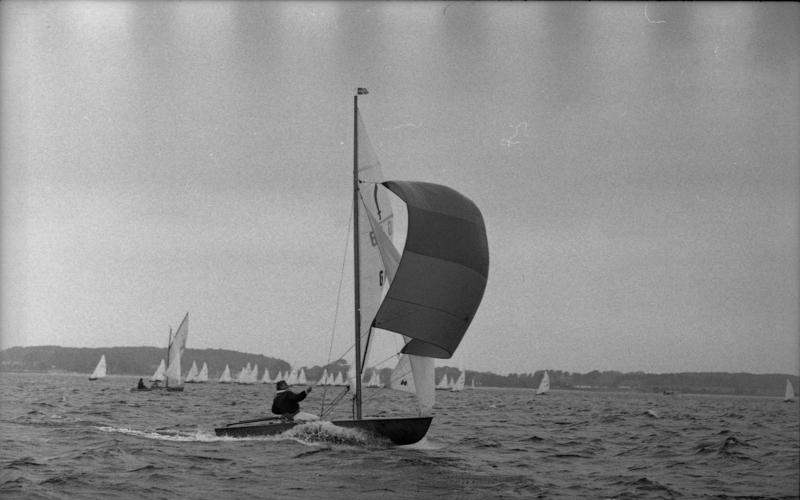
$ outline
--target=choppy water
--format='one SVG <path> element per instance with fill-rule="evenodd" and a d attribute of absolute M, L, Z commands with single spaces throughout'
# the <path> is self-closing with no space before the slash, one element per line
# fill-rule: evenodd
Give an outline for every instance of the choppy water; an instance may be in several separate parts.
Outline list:
<path fill-rule="evenodd" d="M 129 393 L 134 377 L 112 377 L 92 383 L 83 376 L 0 373 L 0 497 L 7 499 L 273 498 L 324 499 L 379 498 L 551 498 L 555 499 L 756 498 L 799 498 L 800 422 L 797 404 L 766 398 L 561 391 L 538 397 L 529 390 L 476 389 L 455 393 L 438 393 L 436 417 L 425 441 L 409 447 L 392 447 L 356 432 L 315 424 L 280 437 L 235 439 L 215 437 L 214 425 L 263 415 L 273 389 L 267 385 L 189 385 L 184 393 Z M 386 405 L 395 394 L 385 391 L 369 394 L 368 408 Z M 322 390 L 316 390 L 304 407 L 309 410 L 318 408 Z"/>

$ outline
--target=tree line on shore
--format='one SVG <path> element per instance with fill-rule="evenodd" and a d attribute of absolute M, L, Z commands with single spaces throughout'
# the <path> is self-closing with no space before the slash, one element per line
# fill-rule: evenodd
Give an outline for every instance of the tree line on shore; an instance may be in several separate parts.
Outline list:
<path fill-rule="evenodd" d="M 612 390 L 627 390 L 649 392 L 668 392 L 773 396 L 782 395 L 786 379 L 791 380 L 795 387 L 800 386 L 797 375 L 712 372 L 692 372 L 655 374 L 642 372 L 596 371 L 581 373 L 548 369 L 551 389 Z M 162 359 L 166 358 L 166 348 L 148 347 L 76 348 L 53 346 L 14 347 L 0 351 L 0 371 L 55 371 L 81 373 L 90 373 L 102 354 L 106 354 L 108 374 L 139 376 L 143 377 L 153 373 Z M 268 369 L 271 375 L 288 371 L 293 367 L 287 362 L 277 358 L 221 349 L 187 349 L 183 357 L 186 368 L 194 361 L 207 363 L 209 367 L 209 379 L 217 379 L 227 364 L 234 373 L 247 364 L 258 364 L 262 369 Z M 537 388 L 545 370 L 528 373 L 512 373 L 507 375 L 467 370 L 466 385 L 480 387 Z M 312 381 L 322 376 L 323 370 L 346 373 L 348 366 L 344 360 L 338 360 L 323 366 L 305 366 L 307 378 Z M 460 372 L 457 367 L 441 366 L 436 368 L 436 381 L 446 375 L 455 380 Z M 382 381 L 388 382 L 391 368 L 380 369 Z"/>

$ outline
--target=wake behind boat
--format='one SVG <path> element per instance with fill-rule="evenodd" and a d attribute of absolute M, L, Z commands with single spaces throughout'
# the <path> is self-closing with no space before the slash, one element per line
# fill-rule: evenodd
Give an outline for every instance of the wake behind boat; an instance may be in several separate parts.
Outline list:
<path fill-rule="evenodd" d="M 397 444 L 412 444 L 424 438 L 431 424 L 435 393 L 435 358 L 448 359 L 453 355 L 476 313 L 485 289 L 489 267 L 488 245 L 483 217 L 473 202 L 449 187 L 424 182 L 384 181 L 378 158 L 371 146 L 358 109 L 358 96 L 368 92 L 360 87 L 354 97 L 354 154 L 353 177 L 355 361 L 353 408 L 353 419 L 332 421 L 335 426 L 357 428 L 388 439 Z M 363 418 L 361 385 L 371 339 L 376 329 L 403 336 L 404 343 L 398 364 L 392 374 L 391 388 L 416 393 L 419 416 L 390 418 Z M 218 436 L 276 435 L 301 423 L 280 418 L 269 418 L 238 422 L 214 429 Z M 408 226 L 403 252 L 399 252 L 392 241 L 394 219 L 389 192 L 406 204 Z"/>

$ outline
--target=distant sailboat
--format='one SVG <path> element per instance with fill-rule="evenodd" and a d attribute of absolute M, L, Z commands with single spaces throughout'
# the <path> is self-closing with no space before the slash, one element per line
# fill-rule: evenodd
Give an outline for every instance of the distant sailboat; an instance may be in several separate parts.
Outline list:
<path fill-rule="evenodd" d="M 225 368 L 218 381 L 220 383 L 230 383 L 232 382 L 229 365 L 226 364 Z"/>
<path fill-rule="evenodd" d="M 370 377 L 365 384 L 365 387 L 375 388 L 379 388 L 382 386 L 378 369 L 373 369 L 372 373 Z"/>
<path fill-rule="evenodd" d="M 448 390 L 450 389 L 452 385 L 450 380 L 447 374 L 445 373 L 435 387 L 436 390 Z"/>
<path fill-rule="evenodd" d="M 545 371 L 536 392 L 537 395 L 543 395 L 548 393 L 550 389 L 550 381 L 549 376 L 547 371 Z"/>
<path fill-rule="evenodd" d="M 202 367 L 198 375 L 195 380 L 198 383 L 203 383 L 208 382 L 208 367 L 206 362 L 204 362 Z"/>
<path fill-rule="evenodd" d="M 164 360 L 162 359 L 158 367 L 150 379 L 151 382 L 156 382 L 154 381 L 162 382 L 165 380 L 165 376 L 166 366 Z"/>
<path fill-rule="evenodd" d="M 186 347 L 188 335 L 188 312 L 184 318 L 174 335 L 171 335 L 170 341 L 168 347 L 168 364 L 165 373 L 165 388 L 170 391 L 183 391 L 184 389 L 181 377 L 181 360 Z"/>
<path fill-rule="evenodd" d="M 434 358 L 448 359 L 454 354 L 476 313 L 486 286 L 489 264 L 488 244 L 483 217 L 473 202 L 449 187 L 424 182 L 384 181 L 378 158 L 371 146 L 358 109 L 358 95 L 367 94 L 367 90 L 359 87 L 354 98 L 354 154 L 352 182 L 355 338 L 353 377 L 355 388 L 352 419 L 333 420 L 335 426 L 358 429 L 387 438 L 396 444 L 413 444 L 424 437 L 431 423 L 434 400 Z M 408 369 L 408 373 L 397 373 L 403 391 L 413 384 L 417 398 L 418 417 L 362 418 L 362 378 L 371 338 L 376 329 L 402 336 L 404 343 L 400 360 Z M 214 430 L 218 435 L 237 436 L 279 434 L 299 423 L 280 418 L 232 423 Z M 392 242 L 394 218 L 389 196 L 390 191 L 407 207 L 407 230 L 404 248 L 399 252 Z"/>
<path fill-rule="evenodd" d="M 466 371 L 462 368 L 459 376 L 450 388 L 451 392 L 459 392 L 463 390 L 465 386 L 466 375 Z"/>
<path fill-rule="evenodd" d="M 249 361 L 246 366 L 242 367 L 236 377 L 235 382 L 239 384 L 247 384 L 251 369 Z"/>
<path fill-rule="evenodd" d="M 199 370 L 198 369 L 195 361 L 193 361 L 192 365 L 184 380 L 185 383 L 195 383 L 199 374 Z"/>
<path fill-rule="evenodd" d="M 100 359 L 93 372 L 89 377 L 89 380 L 95 380 L 103 378 L 107 375 L 107 371 L 106 360 L 104 353 Z"/>
<path fill-rule="evenodd" d="M 329 385 L 328 382 L 328 375 L 327 368 L 324 368 L 321 376 L 316 385 L 319 386 L 325 386 Z"/>
<path fill-rule="evenodd" d="M 786 382 L 785 392 L 784 399 L 785 402 L 793 402 L 795 399 L 795 394 L 793 386 L 789 379 L 787 379 Z"/>

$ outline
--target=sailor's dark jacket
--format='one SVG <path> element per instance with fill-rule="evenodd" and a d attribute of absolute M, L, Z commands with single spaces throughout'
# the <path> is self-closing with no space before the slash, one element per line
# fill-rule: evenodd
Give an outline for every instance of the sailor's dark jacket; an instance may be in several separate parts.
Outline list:
<path fill-rule="evenodd" d="M 274 398 L 271 410 L 274 414 L 285 415 L 293 415 L 298 412 L 300 408 L 298 403 L 306 398 L 307 394 L 306 391 L 295 393 L 287 389 L 287 390 L 278 391 Z"/>

